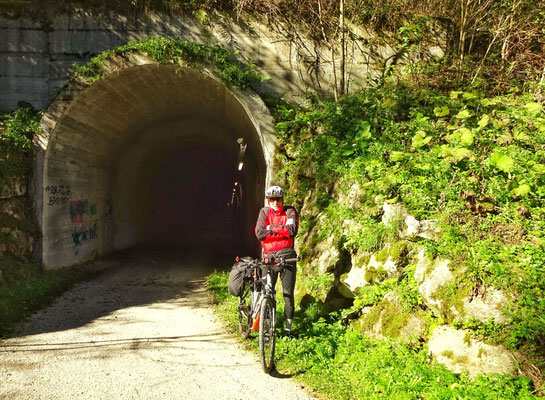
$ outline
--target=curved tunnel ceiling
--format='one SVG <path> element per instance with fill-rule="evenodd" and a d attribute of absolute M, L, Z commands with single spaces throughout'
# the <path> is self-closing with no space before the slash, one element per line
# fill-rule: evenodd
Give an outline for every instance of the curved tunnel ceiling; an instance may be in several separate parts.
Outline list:
<path fill-rule="evenodd" d="M 209 251 L 249 251 L 257 247 L 252 230 L 268 176 L 268 159 L 272 153 L 273 136 L 260 122 L 271 118 L 261 102 L 253 110 L 244 94 L 232 92 L 216 79 L 202 72 L 173 65 L 144 64 L 121 69 L 80 92 L 54 122 L 43 160 L 43 209 L 38 217 L 42 222 L 44 267 L 52 268 L 84 262 L 96 256 L 143 243 L 205 249 Z M 243 170 L 238 170 L 241 144 L 247 145 L 243 160 Z"/>

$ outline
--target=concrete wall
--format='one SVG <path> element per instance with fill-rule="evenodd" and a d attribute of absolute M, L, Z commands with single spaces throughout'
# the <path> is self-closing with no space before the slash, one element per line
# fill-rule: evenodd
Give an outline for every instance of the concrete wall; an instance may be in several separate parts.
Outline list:
<path fill-rule="evenodd" d="M 300 26 L 300 32 L 294 32 L 291 26 L 289 34 L 278 25 L 266 25 L 246 16 L 237 18 L 227 15 L 216 15 L 204 26 L 192 17 L 176 17 L 153 15 L 127 17 L 118 15 L 94 16 L 85 12 L 76 12 L 70 15 L 60 15 L 45 23 L 24 18 L 15 20 L 0 17 L 0 110 L 14 109 L 21 100 L 29 102 L 39 109 L 45 108 L 59 89 L 66 83 L 74 63 L 82 64 L 98 53 L 126 43 L 131 40 L 161 35 L 203 43 L 213 44 L 219 43 L 229 49 L 239 51 L 242 58 L 255 62 L 263 73 L 271 78 L 261 89 L 291 95 L 310 90 L 331 91 L 333 86 L 331 51 L 306 38 L 305 33 L 308 29 Z M 351 36 L 354 40 L 349 43 L 347 68 L 352 89 L 367 85 L 367 79 L 378 76 L 380 68 L 391 62 L 400 49 L 398 44 L 384 36 L 379 36 L 359 28 L 354 28 Z M 437 44 L 417 49 L 415 53 L 442 56 L 442 49 Z M 402 57 L 398 61 L 407 61 Z"/>
<path fill-rule="evenodd" d="M 36 179 L 35 205 L 42 230 L 43 264 L 48 269 L 85 262 L 98 255 L 129 247 L 149 239 L 150 226 L 160 224 L 166 213 L 153 214 L 153 205 L 161 202 L 151 185 L 157 171 L 181 149 L 199 144 L 224 150 L 223 164 L 215 164 L 214 169 L 223 168 L 229 186 L 237 180 L 245 191 L 236 221 L 241 221 L 237 231 L 233 231 L 234 225 L 216 216 L 215 225 L 201 229 L 198 239 L 207 244 L 210 251 L 214 251 L 218 244 L 229 245 L 213 238 L 238 236 L 242 238 L 239 249 L 254 250 L 257 244 L 252 232 L 257 212 L 263 201 L 264 189 L 269 180 L 275 143 L 271 119 L 264 105 L 254 93 L 231 91 L 218 80 L 204 71 L 182 69 L 175 65 L 157 65 L 139 57 L 88 88 L 80 89 L 75 83 L 60 93 L 42 120 L 43 134 L 38 140 L 42 155 L 38 154 L 36 169 L 43 179 Z M 237 171 L 238 137 L 248 145 L 245 155 L 245 165 L 242 171 Z M 183 187 L 173 180 L 173 191 L 166 194 L 176 196 L 183 202 Z M 198 231 L 203 226 L 191 227 L 179 217 L 180 230 Z M 227 201 L 232 191 L 223 188 L 216 193 Z M 191 156 L 194 162 L 210 162 L 198 155 Z M 195 180 L 207 179 L 206 176 L 194 176 Z M 196 195 L 188 191 L 188 199 Z M 220 211 L 217 205 L 213 212 Z"/>

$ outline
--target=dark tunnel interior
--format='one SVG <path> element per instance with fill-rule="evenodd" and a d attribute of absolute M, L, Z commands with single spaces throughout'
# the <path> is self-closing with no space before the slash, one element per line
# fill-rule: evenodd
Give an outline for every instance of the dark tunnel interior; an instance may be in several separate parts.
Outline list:
<path fill-rule="evenodd" d="M 144 242 L 152 246 L 168 246 L 181 249 L 212 250 L 227 253 L 231 250 L 241 250 L 242 242 L 239 204 L 231 199 L 237 178 L 236 157 L 221 146 L 213 146 L 200 143 L 189 143 L 177 149 L 157 170 L 151 181 L 152 202 L 147 232 Z"/>

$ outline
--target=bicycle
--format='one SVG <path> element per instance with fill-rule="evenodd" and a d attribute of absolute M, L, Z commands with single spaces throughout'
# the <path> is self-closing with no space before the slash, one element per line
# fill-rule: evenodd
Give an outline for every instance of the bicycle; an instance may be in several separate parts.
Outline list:
<path fill-rule="evenodd" d="M 243 295 L 239 297 L 238 318 L 241 335 L 246 339 L 249 335 L 251 330 L 255 330 L 259 329 L 259 348 L 262 366 L 265 373 L 270 373 L 274 366 L 276 317 L 276 294 L 275 289 L 272 284 L 273 276 L 272 266 L 277 265 L 282 266 L 286 264 L 298 261 L 299 258 L 286 259 L 280 258 L 273 263 L 267 264 L 258 259 L 254 259 L 249 263 L 247 268 L 248 272 L 246 280 L 248 287 L 244 290 Z M 266 270 L 266 275 L 262 278 L 263 270 Z"/>

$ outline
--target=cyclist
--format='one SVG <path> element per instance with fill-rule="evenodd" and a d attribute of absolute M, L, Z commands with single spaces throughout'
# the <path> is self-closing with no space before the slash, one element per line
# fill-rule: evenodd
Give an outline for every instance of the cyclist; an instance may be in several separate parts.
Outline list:
<path fill-rule="evenodd" d="M 287 259 L 296 257 L 296 253 L 294 249 L 294 238 L 298 231 L 299 222 L 297 212 L 294 207 L 288 206 L 284 206 L 284 190 L 278 186 L 271 186 L 266 191 L 266 196 L 268 207 L 263 207 L 259 213 L 255 229 L 255 233 L 262 246 L 264 259 L 281 257 Z M 294 311 L 294 290 L 296 278 L 296 262 L 283 266 L 273 265 L 273 287 L 276 283 L 278 273 L 280 275 L 285 303 L 285 307 L 284 311 L 286 320 L 285 327 L 285 331 L 287 335 L 291 335 Z"/>

